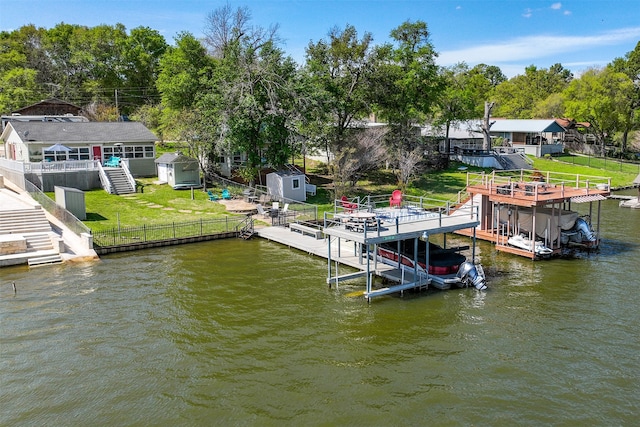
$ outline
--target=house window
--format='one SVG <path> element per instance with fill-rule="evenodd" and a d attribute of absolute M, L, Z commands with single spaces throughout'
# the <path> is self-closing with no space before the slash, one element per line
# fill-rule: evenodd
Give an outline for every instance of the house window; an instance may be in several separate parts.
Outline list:
<path fill-rule="evenodd" d="M 145 145 L 143 146 L 131 146 L 109 147 L 104 147 L 103 150 L 105 158 L 107 159 L 113 156 L 116 156 L 126 158 L 155 158 L 154 145 Z"/>
<path fill-rule="evenodd" d="M 300 188 L 300 178 L 293 178 L 292 181 L 292 187 L 293 189 L 297 189 Z"/>
<path fill-rule="evenodd" d="M 68 154 L 68 160 L 90 160 L 89 149 L 88 147 L 82 147 L 80 148 L 73 148 Z"/>

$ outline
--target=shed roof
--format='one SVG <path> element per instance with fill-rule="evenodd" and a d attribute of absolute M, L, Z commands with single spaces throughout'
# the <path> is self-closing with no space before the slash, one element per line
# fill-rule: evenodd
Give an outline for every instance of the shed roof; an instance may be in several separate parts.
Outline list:
<path fill-rule="evenodd" d="M 186 156 L 179 153 L 165 153 L 156 159 L 154 163 L 163 164 L 171 164 L 186 163 L 190 163 L 197 162 L 197 159 Z"/>
<path fill-rule="evenodd" d="M 5 132 L 11 127 L 17 132 L 23 142 L 36 143 L 96 143 L 155 142 L 158 138 L 140 122 L 66 122 L 62 123 L 54 122 L 9 122 Z"/>

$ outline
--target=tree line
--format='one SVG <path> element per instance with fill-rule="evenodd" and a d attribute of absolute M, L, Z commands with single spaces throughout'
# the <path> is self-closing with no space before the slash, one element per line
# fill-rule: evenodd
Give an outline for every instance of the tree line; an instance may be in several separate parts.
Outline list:
<path fill-rule="evenodd" d="M 446 133 L 458 122 L 483 117 L 486 102 L 492 102 L 494 116 L 519 119 L 565 117 L 589 123 L 601 147 L 614 142 L 621 153 L 627 152 L 629 139 L 640 125 L 640 41 L 632 51 L 601 68 L 593 68 L 576 77 L 559 63 L 545 69 L 530 65 L 523 74 L 507 79 L 498 66 L 482 64 L 470 68 L 465 62 L 449 67 L 436 66 L 437 52 L 431 41 L 427 24 L 422 21 L 406 21 L 391 31 L 388 43 L 375 44 L 370 32 L 359 33 L 352 25 L 330 28 L 325 38 L 307 44 L 304 64 L 297 64 L 282 48 L 277 25 L 266 28 L 253 25 L 247 7 L 233 8 L 228 4 L 207 14 L 203 40 L 186 31 L 179 34 L 172 46 L 155 30 L 142 26 L 129 31 L 121 24 L 90 27 L 61 23 L 48 30 L 27 25 L 11 32 L 0 32 L 0 112 L 5 113 L 48 97 L 57 97 L 82 106 L 92 120 L 117 120 L 124 115 L 143 122 L 163 139 L 184 140 L 205 171 L 221 155 L 239 152 L 247 154 L 246 164 L 238 171 L 246 181 L 252 181 L 265 164 L 278 168 L 294 156 L 319 149 L 328 154 L 337 193 L 346 193 L 365 172 L 384 165 L 394 169 L 400 185 L 407 185 L 421 169 L 426 153 L 437 153 L 420 134 L 416 126 L 428 123 Z M 388 126 L 367 128 L 365 121 L 373 115 Z"/>

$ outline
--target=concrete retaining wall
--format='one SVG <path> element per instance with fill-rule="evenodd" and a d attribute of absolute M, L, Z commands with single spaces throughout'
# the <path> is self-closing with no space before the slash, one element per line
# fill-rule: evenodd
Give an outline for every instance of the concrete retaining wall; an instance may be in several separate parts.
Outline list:
<path fill-rule="evenodd" d="M 146 242 L 132 243 L 124 245 L 101 247 L 95 246 L 94 249 L 100 255 L 112 253 L 123 252 L 145 249 L 159 247 L 176 245 L 206 241 L 238 237 L 238 232 L 235 231 L 231 232 L 227 232 L 210 235 L 199 236 L 184 238 L 162 240 L 160 241 Z"/>

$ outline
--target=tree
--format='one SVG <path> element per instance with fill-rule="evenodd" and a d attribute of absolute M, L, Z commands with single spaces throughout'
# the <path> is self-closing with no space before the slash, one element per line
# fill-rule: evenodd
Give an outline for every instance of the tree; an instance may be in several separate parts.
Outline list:
<path fill-rule="evenodd" d="M 218 55 L 216 69 L 208 83 L 212 89 L 202 96 L 198 105 L 208 122 L 214 124 L 217 132 L 215 143 L 216 151 L 221 154 L 240 151 L 247 154 L 247 163 L 240 171 L 243 177 L 251 183 L 262 166 L 264 157 L 273 167 L 281 167 L 286 161 L 290 152 L 289 138 L 292 118 L 294 114 L 293 102 L 294 96 L 292 84 L 296 70 L 295 62 L 276 46 L 276 38 L 274 33 L 257 28 L 246 31 L 248 15 L 245 9 L 238 9 L 235 14 L 236 18 L 233 24 L 222 18 L 215 20 L 220 25 L 232 27 L 210 29 L 217 38 L 213 37 L 214 49 Z M 230 10 L 228 5 L 213 14 L 218 17 L 230 16 Z"/>
<path fill-rule="evenodd" d="M 626 54 L 624 58 L 617 58 L 613 61 L 612 66 L 615 71 L 625 73 L 633 83 L 634 88 L 629 94 L 629 108 L 626 115 L 626 125 L 622 130 L 622 135 L 621 150 L 626 152 L 629 132 L 640 128 L 640 43 L 639 41 L 634 50 Z"/>
<path fill-rule="evenodd" d="M 490 122 L 491 112 L 494 107 L 495 103 L 493 102 L 484 102 L 484 112 L 483 121 L 481 125 L 481 130 L 483 134 L 483 150 L 487 151 L 491 150 L 491 144 L 490 127 L 496 122 Z"/>
<path fill-rule="evenodd" d="M 354 188 L 357 182 L 365 173 L 379 168 L 389 156 L 383 142 L 388 129 L 378 127 L 378 128 L 357 129 L 349 132 L 349 138 L 353 138 L 351 144 L 339 152 L 334 159 L 335 167 L 335 181 L 334 179 L 335 190 L 337 194 L 344 194 L 348 192 L 349 188 Z"/>
<path fill-rule="evenodd" d="M 412 22 L 407 21 L 391 31 L 390 36 L 395 41 L 395 45 L 388 44 L 376 49 L 376 63 L 372 80 L 373 94 L 372 102 L 382 117 L 388 121 L 390 131 L 387 135 L 387 142 L 393 163 L 398 167 L 402 162 L 403 168 L 397 168 L 398 182 L 404 186 L 408 183 L 407 179 L 415 174 L 405 169 L 409 165 L 417 166 L 417 162 L 407 162 L 406 156 L 416 152 L 420 152 L 421 140 L 418 127 L 434 109 L 444 87 L 438 75 L 438 68 L 435 63 L 436 53 L 429 39 L 429 32 L 426 23 L 422 21 Z"/>
<path fill-rule="evenodd" d="M 176 46 L 168 49 L 159 62 L 160 71 L 156 83 L 164 105 L 177 110 L 193 106 L 200 95 L 207 90 L 206 82 L 212 71 L 213 63 L 206 54 L 206 50 L 198 40 L 191 34 L 186 31 L 178 35 L 176 39 Z"/>
<path fill-rule="evenodd" d="M 366 32 L 360 39 L 354 26 L 347 25 L 344 30 L 334 27 L 328 32 L 328 40 L 321 40 L 315 43 L 310 42 L 306 50 L 306 62 L 304 70 L 315 97 L 307 104 L 308 114 L 316 124 L 317 139 L 326 141 L 328 150 L 338 158 L 342 158 L 357 150 L 348 151 L 355 141 L 349 137 L 349 130 L 361 126 L 357 121 L 369 113 L 370 80 L 372 67 L 372 35 Z M 341 174 L 340 167 L 343 163 L 337 162 L 334 166 L 335 177 L 337 181 Z"/>
<path fill-rule="evenodd" d="M 449 154 L 450 150 L 449 132 L 451 125 L 456 121 L 462 121 L 476 118 L 475 113 L 476 109 L 474 97 L 472 93 L 471 80 L 471 75 L 466 64 L 462 63 L 448 68 L 442 68 L 440 76 L 444 83 L 444 90 L 442 91 L 438 100 L 438 110 L 433 125 L 436 126 L 444 125 L 445 129 L 445 153 Z"/>
<path fill-rule="evenodd" d="M 156 84 L 160 69 L 160 59 L 164 54 L 168 47 L 164 38 L 157 30 L 153 30 L 147 27 L 137 27 L 132 30 L 127 38 L 123 40 L 121 50 L 122 54 L 120 62 L 121 72 L 125 84 L 123 98 L 133 108 L 146 104 L 158 102 L 159 93 Z"/>
<path fill-rule="evenodd" d="M 547 69 L 539 69 L 533 65 L 526 67 L 524 75 L 519 75 L 498 85 L 493 92 L 492 100 L 495 100 L 497 109 L 496 114 L 502 117 L 526 119 L 536 118 L 534 112 L 538 103 L 542 102 L 553 93 L 558 93 L 565 89 L 573 77 L 570 71 L 563 68 L 561 64 L 556 64 Z"/>
<path fill-rule="evenodd" d="M 605 143 L 608 137 L 613 135 L 617 131 L 623 131 L 629 128 L 629 112 L 632 108 L 634 87 L 633 83 L 625 73 L 616 72 L 611 66 L 600 69 L 592 68 L 583 73 L 579 79 L 574 79 L 563 93 L 565 101 L 565 108 L 567 115 L 579 121 L 588 121 L 601 147 L 601 154 L 605 155 Z"/>
<path fill-rule="evenodd" d="M 205 23 L 204 38 L 203 42 L 209 49 L 210 55 L 215 58 L 223 58 L 228 51 L 230 46 L 239 43 L 249 43 L 253 49 L 257 49 L 267 41 L 276 44 L 279 42 L 278 33 L 279 25 L 272 25 L 266 29 L 258 26 L 254 27 L 250 25 L 251 18 L 251 11 L 246 7 L 239 7 L 234 10 L 229 2 L 224 5 L 218 8 L 208 14 Z"/>

